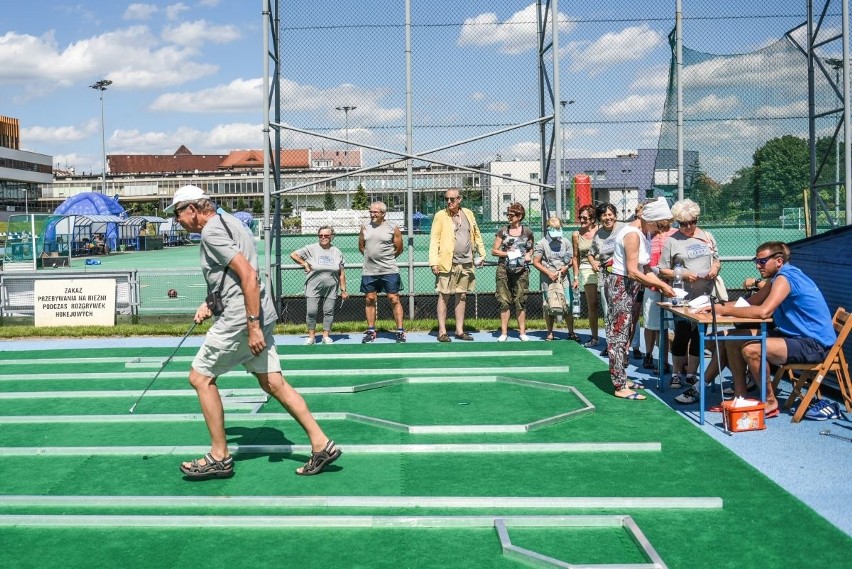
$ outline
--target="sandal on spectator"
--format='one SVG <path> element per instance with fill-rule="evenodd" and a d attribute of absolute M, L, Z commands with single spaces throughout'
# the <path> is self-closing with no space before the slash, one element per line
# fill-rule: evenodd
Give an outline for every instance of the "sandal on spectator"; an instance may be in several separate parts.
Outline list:
<path fill-rule="evenodd" d="M 321 473 L 325 468 L 336 460 L 341 456 L 342 451 L 336 447 L 334 441 L 330 439 L 321 451 L 312 452 L 310 459 L 306 462 L 304 466 L 296 469 L 296 474 L 301 475 L 315 475 Z"/>
<path fill-rule="evenodd" d="M 181 464 L 179 468 L 182 473 L 188 478 L 195 480 L 204 480 L 212 478 L 231 478 L 234 474 L 233 461 L 233 457 L 229 456 L 220 461 L 215 459 L 211 453 L 207 453 L 203 458 L 193 460 L 189 465 Z M 204 464 L 200 464 L 201 459 L 205 461 Z"/>
<path fill-rule="evenodd" d="M 469 341 L 473 341 L 475 339 L 469 334 L 470 333 L 464 332 L 460 334 L 455 334 L 455 338 L 459 340 Z"/>
<path fill-rule="evenodd" d="M 446 334 L 440 334 L 436 339 L 440 342 L 451 342 L 451 341 L 450 337 Z"/>
<path fill-rule="evenodd" d="M 550 333 L 548 333 L 545 338 L 545 341 L 552 341 L 554 340 L 554 336 L 552 332 Z"/>
<path fill-rule="evenodd" d="M 620 395 L 616 392 L 614 395 L 618 398 L 629 400 L 645 400 L 647 396 L 634 392 L 624 395 Z"/>

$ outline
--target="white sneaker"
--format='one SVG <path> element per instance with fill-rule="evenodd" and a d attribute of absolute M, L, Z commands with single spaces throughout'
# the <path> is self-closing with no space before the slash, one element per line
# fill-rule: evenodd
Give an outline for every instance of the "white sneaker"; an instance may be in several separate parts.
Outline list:
<path fill-rule="evenodd" d="M 497 340 L 499 342 L 503 342 L 507 341 L 508 337 L 506 334 L 503 334 L 499 336 Z"/>
<path fill-rule="evenodd" d="M 313 345 L 316 343 L 314 338 L 306 338 L 303 344 L 304 345 Z"/>
<path fill-rule="evenodd" d="M 323 337 L 321 341 L 323 345 L 324 344 L 329 345 L 329 344 L 333 344 L 335 342 L 329 337 Z"/>
<path fill-rule="evenodd" d="M 519 339 L 523 342 L 525 342 L 530 341 L 530 337 L 528 335 L 524 334 L 520 334 L 519 337 Z"/>

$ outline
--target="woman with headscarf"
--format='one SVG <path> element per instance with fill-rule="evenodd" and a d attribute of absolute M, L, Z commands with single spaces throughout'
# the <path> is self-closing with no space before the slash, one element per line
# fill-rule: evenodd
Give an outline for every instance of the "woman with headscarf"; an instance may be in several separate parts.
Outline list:
<path fill-rule="evenodd" d="M 578 260 L 574 254 L 571 242 L 563 234 L 561 221 L 556 215 L 548 219 L 548 225 L 545 237 L 536 244 L 533 257 L 533 265 L 540 271 L 540 287 L 546 300 L 548 287 L 553 283 L 558 283 L 562 285 L 565 301 L 563 309 L 568 328 L 568 339 L 580 340 L 574 330 L 574 321 L 572 312 L 568 308 L 573 295 L 579 294 L 578 267 Z M 546 342 L 554 339 L 553 331 L 555 316 L 545 310 L 545 321 L 547 329 Z M 568 276 L 571 269 L 572 275 Z"/>
<path fill-rule="evenodd" d="M 674 203 L 671 209 L 674 219 L 679 225 L 679 230 L 671 235 L 664 245 L 658 266 L 660 276 L 671 281 L 674 276 L 674 270 L 679 264 L 682 268 L 682 273 L 687 301 L 703 295 L 713 294 L 715 281 L 722 267 L 716 242 L 713 235 L 697 226 L 701 210 L 698 204 L 688 198 Z M 678 320 L 675 324 L 673 340 L 671 344 L 672 362 L 674 371 L 670 384 L 672 388 L 679 389 L 685 384 L 694 385 L 700 359 L 699 348 L 698 327 L 685 320 Z M 686 374 L 681 373 L 685 363 Z"/>
<path fill-rule="evenodd" d="M 637 218 L 619 230 L 614 237 L 614 249 L 612 257 L 611 272 L 606 280 L 604 289 L 608 304 L 607 327 L 607 340 L 611 379 L 616 397 L 631 400 L 641 400 L 647 398 L 633 390 L 639 386 L 628 379 L 626 371 L 628 360 L 628 350 L 634 302 L 641 286 L 653 286 L 659 288 L 663 294 L 670 296 L 674 294 L 670 286 L 653 273 L 647 266 L 650 260 L 650 247 L 646 235 L 656 229 L 656 221 L 671 218 L 671 211 L 663 197 L 647 204 Z"/>
<path fill-rule="evenodd" d="M 595 212 L 598 222 L 598 228 L 593 238 L 587 257 L 593 269 L 598 276 L 598 289 L 601 311 L 606 323 L 608 312 L 607 300 L 604 293 L 606 280 L 612 263 L 612 258 L 615 247 L 614 237 L 624 225 L 617 221 L 617 211 L 614 205 L 610 203 L 598 204 Z M 605 358 L 608 354 L 606 346 L 600 355 Z"/>

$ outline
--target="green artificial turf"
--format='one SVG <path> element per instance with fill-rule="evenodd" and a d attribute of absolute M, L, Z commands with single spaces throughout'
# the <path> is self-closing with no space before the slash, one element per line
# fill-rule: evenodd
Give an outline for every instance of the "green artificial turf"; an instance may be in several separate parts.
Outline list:
<path fill-rule="evenodd" d="M 161 454 L 0 456 L 0 495 L 71 496 L 356 496 L 625 497 L 722 497 L 723 509 L 641 509 L 400 508 L 173 506 L 166 507 L 0 506 L 0 515 L 32 514 L 254 516 L 405 516 L 625 514 L 631 515 L 668 566 L 695 569 L 727 567 L 808 567 L 818 557 L 822 566 L 843 567 L 852 552 L 852 540 L 806 506 L 657 400 L 625 401 L 612 397 L 608 374 L 600 360 L 571 341 L 524 345 L 473 344 L 345 345 L 329 346 L 327 360 L 299 360 L 298 355 L 316 353 L 313 347 L 286 347 L 285 369 L 318 372 L 292 379 L 300 387 L 361 384 L 389 378 L 381 370 L 402 368 L 461 378 L 470 367 L 488 367 L 498 376 L 511 366 L 535 366 L 520 379 L 574 386 L 595 405 L 595 412 L 526 433 L 410 434 L 347 420 L 320 420 L 322 427 L 344 448 L 344 456 L 319 477 L 298 477 L 292 472 L 308 458 L 300 453 L 236 455 L 235 478 L 197 483 L 183 481 L 176 466 L 193 457 L 168 450 Z M 70 528 L 0 527 L 0 547 L 6 567 L 68 567 L 185 567 L 201 560 L 209 568 L 273 566 L 316 568 L 510 568 L 519 564 L 502 556 L 496 532 L 493 528 L 202 528 L 195 528 Z M 468 424 L 513 424 L 577 408 L 578 400 L 566 392 L 501 383 L 458 383 L 444 384 L 402 384 L 354 393 L 310 394 L 305 397 L 314 412 L 351 412 L 419 425 Z M 0 424 L 0 447 L 118 446 L 205 447 L 208 443 L 204 422 L 50 423 Z M 625 531 L 617 528 L 546 528 L 512 528 L 513 544 L 575 563 L 642 563 L 643 558 Z M 346 445 L 478 443 L 559 443 L 563 442 L 661 442 L 662 452 L 502 453 L 345 453 Z M 122 364 L 85 364 L 0 366 L 0 374 L 115 373 L 114 380 L 43 380 L 53 390 L 138 390 L 145 386 L 147 379 L 119 379 L 128 369 Z M 0 415 L 126 414 L 133 397 L 122 399 L 1 399 Z M 241 419 L 236 413 L 227 424 L 228 441 L 235 445 L 306 445 L 308 440 L 294 421 Z M 136 413 L 198 414 L 195 398 L 145 397 Z M 128 349 L 28 353 L 28 359 L 72 357 L 168 355 L 170 350 Z M 0 393 L 43 390 L 42 380 L 0 381 Z M 476 351 L 512 351 L 550 349 L 554 355 L 526 358 L 515 355 L 474 358 Z M 257 386 L 250 376 L 219 379 L 222 388 Z M 159 381 L 155 389 L 188 389 L 185 377 Z M 272 400 L 262 407 L 261 414 L 284 412 Z M 187 373 L 189 362 L 173 362 L 167 369 Z M 370 359 L 345 359 L 334 355 L 373 354 Z M 569 373 L 552 373 L 552 367 L 568 365 Z M 458 353 L 471 353 L 470 358 L 448 358 Z M 353 369 L 373 372 L 353 377 Z M 418 354 L 405 360 L 395 354 Z"/>

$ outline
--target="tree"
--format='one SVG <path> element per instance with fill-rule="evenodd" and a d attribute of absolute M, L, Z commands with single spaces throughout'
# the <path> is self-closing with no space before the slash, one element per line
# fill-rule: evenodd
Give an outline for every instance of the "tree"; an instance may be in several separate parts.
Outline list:
<path fill-rule="evenodd" d="M 359 183 L 355 194 L 352 201 L 352 210 L 365 210 L 369 209 L 369 205 L 368 198 L 366 191 L 363 185 Z"/>
<path fill-rule="evenodd" d="M 327 211 L 331 211 L 336 210 L 336 207 L 334 197 L 329 189 L 327 189 L 324 195 L 323 205 L 323 209 Z"/>
<path fill-rule="evenodd" d="M 263 201 L 257 198 L 255 198 L 252 203 L 252 213 L 260 216 L 263 212 Z"/>
<path fill-rule="evenodd" d="M 238 211 L 242 211 L 246 210 L 246 203 L 243 197 L 241 196 L 237 198 L 236 206 L 236 210 Z"/>
<path fill-rule="evenodd" d="M 794 207 L 801 203 L 802 191 L 809 186 L 809 157 L 808 142 L 804 139 L 789 135 L 770 140 L 754 153 L 753 199 L 752 204 L 756 223 L 760 222 L 762 217 L 772 220 L 779 219 L 784 207 Z"/>
<path fill-rule="evenodd" d="M 285 197 L 281 203 L 281 213 L 285 218 L 289 218 L 293 213 L 294 207 L 292 203 Z"/>

